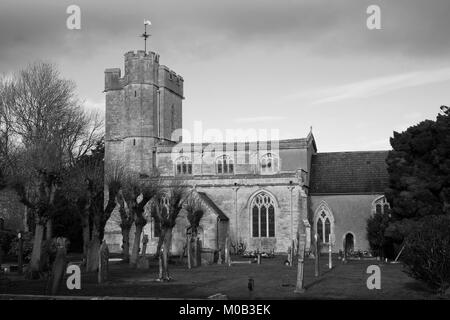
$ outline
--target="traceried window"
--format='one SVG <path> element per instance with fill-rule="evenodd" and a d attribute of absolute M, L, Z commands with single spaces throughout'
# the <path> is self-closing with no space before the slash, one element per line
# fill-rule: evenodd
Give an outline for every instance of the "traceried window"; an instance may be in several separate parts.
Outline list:
<path fill-rule="evenodd" d="M 267 192 L 262 192 L 255 196 L 251 204 L 252 226 L 252 237 L 275 237 L 275 203 L 273 199 Z"/>
<path fill-rule="evenodd" d="M 180 156 L 175 162 L 175 171 L 176 175 L 191 175 L 192 173 L 192 163 L 191 161 L 188 157 L 184 156 Z"/>
<path fill-rule="evenodd" d="M 232 158 L 230 156 L 226 155 L 222 155 L 216 159 L 216 173 L 219 174 L 233 174 L 234 172 L 234 162 Z"/>
<path fill-rule="evenodd" d="M 322 243 L 327 244 L 331 241 L 332 241 L 331 235 L 333 231 L 332 230 L 333 219 L 331 213 L 325 208 L 327 207 L 321 207 L 316 214 L 316 231 L 318 238 Z"/>
<path fill-rule="evenodd" d="M 279 168 L 279 160 L 277 156 L 275 154 L 271 153 L 267 153 L 261 157 L 260 165 L 261 169 L 261 174 L 270 174 L 278 172 Z"/>
<path fill-rule="evenodd" d="M 374 212 L 372 213 L 390 214 L 390 206 L 385 196 L 381 197 L 375 201 L 374 200 L 372 211 Z"/>

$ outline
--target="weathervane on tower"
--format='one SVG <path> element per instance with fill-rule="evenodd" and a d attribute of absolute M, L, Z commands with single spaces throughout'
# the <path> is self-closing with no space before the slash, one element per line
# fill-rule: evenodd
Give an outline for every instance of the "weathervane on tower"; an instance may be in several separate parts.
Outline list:
<path fill-rule="evenodd" d="M 144 38 L 144 50 L 145 54 L 147 52 L 146 47 L 147 38 L 151 36 L 150 34 L 147 34 L 147 25 L 151 25 L 151 24 L 150 20 L 144 20 L 144 33 L 140 36 Z"/>

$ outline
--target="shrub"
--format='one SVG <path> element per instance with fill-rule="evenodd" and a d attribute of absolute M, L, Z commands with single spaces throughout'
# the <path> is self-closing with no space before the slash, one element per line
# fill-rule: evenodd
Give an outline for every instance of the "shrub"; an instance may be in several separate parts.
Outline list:
<path fill-rule="evenodd" d="M 389 225 L 390 220 L 389 215 L 382 213 L 376 213 L 368 219 L 366 228 L 367 234 L 367 238 L 373 255 L 383 257 L 389 256 L 390 259 L 392 255 L 389 249 L 393 240 L 386 236 L 386 231 Z"/>
<path fill-rule="evenodd" d="M 33 237 L 32 233 L 24 233 L 22 234 L 23 246 L 23 258 L 25 262 L 28 262 L 31 258 L 32 251 L 33 245 Z M 17 237 L 15 237 L 12 241 L 10 246 L 9 253 L 12 256 L 18 256 L 19 246 L 19 242 Z"/>
<path fill-rule="evenodd" d="M 9 252 L 11 245 L 11 244 L 15 237 L 15 235 L 10 233 L 4 232 L 0 232 L 0 247 L 1 249 L 5 254 Z"/>
<path fill-rule="evenodd" d="M 402 258 L 406 268 L 405 272 L 414 278 L 423 282 L 438 293 L 443 294 L 450 286 L 450 217 L 446 215 L 430 216 L 423 218 L 405 239 L 405 247 Z"/>

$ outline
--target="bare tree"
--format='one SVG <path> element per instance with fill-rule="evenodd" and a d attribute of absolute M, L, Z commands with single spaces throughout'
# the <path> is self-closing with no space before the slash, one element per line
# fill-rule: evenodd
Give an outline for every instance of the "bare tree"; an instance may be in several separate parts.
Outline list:
<path fill-rule="evenodd" d="M 202 203 L 198 195 L 193 192 L 191 192 L 184 202 L 184 208 L 187 213 L 187 218 L 189 222 L 189 226 L 186 231 L 187 235 L 187 239 L 186 248 L 188 256 L 188 267 L 190 270 L 191 266 L 192 243 L 194 240 L 194 266 L 197 266 L 198 256 L 198 248 L 197 244 L 198 234 L 198 229 L 200 221 L 203 216 L 204 212 L 202 207 Z"/>
<path fill-rule="evenodd" d="M 197 237 L 199 225 L 204 213 L 201 199 L 195 193 L 191 192 L 184 202 L 184 208 L 187 214 L 187 218 L 189 222 L 189 229 L 190 227 L 192 237 Z"/>
<path fill-rule="evenodd" d="M 153 203 L 153 208 L 152 213 L 157 223 L 159 223 L 161 227 L 160 239 L 162 239 L 162 266 L 163 264 L 162 280 L 166 281 L 170 280 L 168 266 L 168 261 L 172 240 L 173 229 L 176 224 L 176 220 L 183 207 L 183 203 L 187 195 L 188 187 L 180 183 L 172 182 L 174 183 L 157 194 Z"/>
<path fill-rule="evenodd" d="M 130 258 L 130 266 L 136 267 L 139 254 L 141 237 L 143 229 L 147 222 L 145 215 L 145 207 L 149 201 L 159 193 L 161 184 L 158 172 L 154 171 L 150 177 L 145 180 L 141 179 L 137 173 L 128 173 L 124 178 L 122 182 L 121 188 L 117 196 L 120 207 L 121 217 L 124 216 L 126 220 L 125 219 L 123 226 L 121 223 L 122 233 L 127 232 L 125 228 L 129 226 L 130 221 L 134 222 L 135 226 L 135 234 L 131 257 Z"/>
<path fill-rule="evenodd" d="M 10 81 L 4 83 L 2 91 L 2 109 L 3 125 L 2 133 L 7 132 L 7 140 L 8 152 L 2 152 L 10 174 L 9 179 L 16 190 L 22 203 L 28 207 L 34 214 L 36 221 L 32 256 L 30 266 L 30 273 L 33 277 L 39 274 L 40 268 L 41 248 L 44 235 L 49 239 L 52 235 L 51 221 L 54 210 L 55 193 L 61 184 L 62 174 L 66 168 L 71 166 L 79 158 L 89 152 L 97 140 L 102 123 L 98 119 L 87 114 L 80 106 L 75 96 L 75 86 L 72 82 L 62 78 L 54 65 L 37 61 L 13 76 Z"/>

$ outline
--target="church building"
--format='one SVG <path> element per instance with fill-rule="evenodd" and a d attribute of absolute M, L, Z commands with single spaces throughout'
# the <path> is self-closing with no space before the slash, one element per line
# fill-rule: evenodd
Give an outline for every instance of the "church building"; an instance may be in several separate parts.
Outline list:
<path fill-rule="evenodd" d="M 370 250 L 366 235 L 366 221 L 373 213 L 385 211 L 389 207 L 383 195 L 388 182 L 388 177 L 385 160 L 389 151 L 339 152 L 319 153 L 311 131 L 301 138 L 270 141 L 255 141 L 228 143 L 182 143 L 182 124 L 183 78 L 159 62 L 159 55 L 153 52 L 131 51 L 125 54 L 125 66 L 123 76 L 120 68 L 105 69 L 106 120 L 105 145 L 105 162 L 121 161 L 144 179 L 156 168 L 165 179 L 181 180 L 195 192 L 201 200 L 204 212 L 200 225 L 200 238 L 203 248 L 215 250 L 224 247 L 227 236 L 233 245 L 243 244 L 248 252 L 255 250 L 284 253 L 296 238 L 300 218 L 307 226 L 307 249 L 316 234 L 327 250 L 330 243 L 334 253 L 340 250 Z M 120 253 L 122 241 L 119 213 L 117 207 L 106 224 L 105 239 L 111 251 Z M 188 225 L 186 214 L 182 211 L 177 220 L 172 242 L 172 254 L 180 254 L 186 242 L 186 230 Z M 155 253 L 158 241 L 159 229 L 148 213 L 148 222 L 143 231 L 149 238 L 147 253 Z"/>

